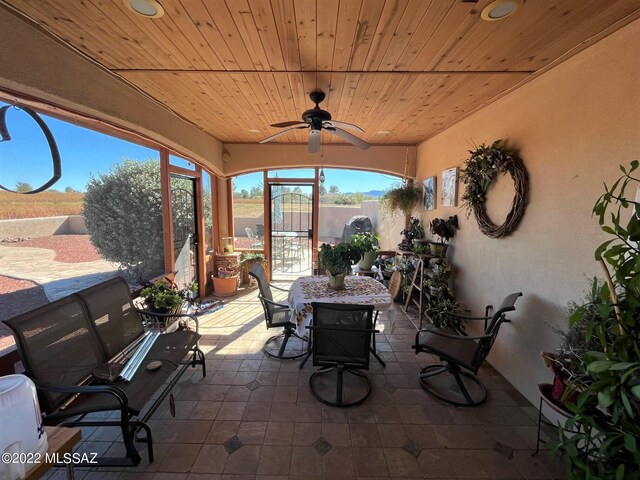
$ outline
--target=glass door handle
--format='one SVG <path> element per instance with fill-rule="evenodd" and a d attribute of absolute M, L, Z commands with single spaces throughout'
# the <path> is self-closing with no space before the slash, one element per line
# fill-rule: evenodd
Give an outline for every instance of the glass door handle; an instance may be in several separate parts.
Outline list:
<path fill-rule="evenodd" d="M 308 237 L 309 239 L 313 239 L 313 229 L 308 229 Z"/>

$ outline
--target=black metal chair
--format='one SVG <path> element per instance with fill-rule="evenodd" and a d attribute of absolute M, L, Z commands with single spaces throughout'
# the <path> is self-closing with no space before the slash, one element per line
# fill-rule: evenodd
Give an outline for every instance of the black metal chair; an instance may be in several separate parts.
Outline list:
<path fill-rule="evenodd" d="M 355 305 L 313 302 L 313 325 L 308 327 L 311 331 L 311 348 L 313 359 L 313 365 L 321 367 L 312 374 L 309 381 L 312 395 L 321 402 L 329 406 L 346 407 L 359 404 L 367 398 L 371 392 L 371 384 L 367 376 L 355 370 L 367 370 L 369 366 L 369 356 L 371 349 L 373 314 L 374 307 L 370 305 Z"/>
<path fill-rule="evenodd" d="M 275 302 L 272 295 L 271 287 L 285 292 L 289 291 L 271 284 L 267 280 L 265 272 L 261 265 L 256 263 L 248 274 L 256 279 L 259 289 L 259 298 L 263 307 L 267 329 L 282 327 L 284 331 L 280 334 L 269 338 L 263 347 L 263 351 L 268 355 L 274 358 L 285 359 L 297 359 L 307 354 L 307 348 L 304 346 L 305 340 L 296 334 L 296 326 L 292 321 L 291 317 L 292 311 L 288 305 Z M 295 345 L 291 345 L 292 336 L 295 341 Z"/>
<path fill-rule="evenodd" d="M 478 336 L 469 336 L 462 332 L 456 332 L 448 329 L 429 327 L 420 330 L 416 335 L 414 348 L 416 353 L 425 352 L 438 356 L 444 364 L 429 365 L 421 370 L 418 376 L 419 381 L 423 389 L 433 397 L 444 402 L 459 406 L 477 406 L 485 401 L 487 394 L 486 389 L 476 375 L 478 371 L 491 349 L 502 323 L 511 321 L 505 318 L 505 314 L 515 310 L 515 301 L 523 294 L 519 292 L 507 296 L 492 317 L 471 317 L 460 315 L 455 316 L 465 320 L 485 320 L 485 330 L 483 334 Z M 456 384 L 447 381 L 442 385 L 437 385 L 433 377 L 449 372 Z M 461 370 L 469 370 L 472 374 Z"/>

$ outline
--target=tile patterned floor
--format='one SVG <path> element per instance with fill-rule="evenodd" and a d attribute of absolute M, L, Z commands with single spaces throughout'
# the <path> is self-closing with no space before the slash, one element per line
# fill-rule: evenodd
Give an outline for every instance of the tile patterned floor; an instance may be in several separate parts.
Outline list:
<path fill-rule="evenodd" d="M 427 478 L 434 479 L 480 478 L 485 479 L 547 479 L 564 478 L 561 470 L 549 460 L 544 452 L 534 458 L 537 410 L 491 367 L 483 368 L 479 374 L 490 391 L 488 402 L 472 409 L 446 406 L 431 398 L 419 387 L 416 377 L 419 367 L 435 359 L 423 354 L 416 356 L 411 349 L 416 329 L 405 314 L 399 311 L 392 326 L 383 315 L 379 321 L 378 350 L 387 363 L 386 370 L 373 360 L 368 374 L 373 384 L 373 393 L 362 405 L 346 409 L 323 406 L 309 392 L 308 379 L 314 369 L 310 362 L 300 371 L 298 361 L 279 361 L 264 357 L 261 347 L 273 331 L 267 332 L 255 289 L 242 291 L 222 309 L 201 319 L 202 346 L 207 358 L 208 375 L 204 378 L 196 371 L 188 372 L 175 389 L 177 416 L 171 418 L 167 401 L 149 421 L 154 435 L 155 462 L 150 464 L 141 443 L 142 462 L 137 468 L 122 469 L 76 470 L 76 479 L 182 479 L 275 480 Z M 85 428 L 79 450 L 116 455 L 123 451 L 113 428 Z M 66 478 L 64 470 L 51 471 L 49 478 Z"/>

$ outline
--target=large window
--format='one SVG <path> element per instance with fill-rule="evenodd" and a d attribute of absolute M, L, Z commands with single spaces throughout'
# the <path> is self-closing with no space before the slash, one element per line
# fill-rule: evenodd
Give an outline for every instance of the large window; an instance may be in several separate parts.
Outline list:
<path fill-rule="evenodd" d="M 123 274 L 132 283 L 164 273 L 164 249 L 162 231 L 162 202 L 159 155 L 158 151 L 41 114 L 55 138 L 62 159 L 62 178 L 49 189 L 41 193 L 29 195 L 0 191 L 0 249 L 3 259 L 0 269 L 0 320 L 62 297 L 118 274 Z M 19 191 L 27 191 L 42 184 L 51 177 L 52 163 L 45 137 L 32 118 L 22 111 L 9 107 L 6 118 L 11 140 L 2 143 L 0 150 L 0 185 Z"/>
<path fill-rule="evenodd" d="M 233 190 L 234 235 L 234 248 L 239 249 L 262 248 L 263 237 L 264 233 L 264 177 L 262 172 L 254 173 L 236 176 L 232 178 Z"/>

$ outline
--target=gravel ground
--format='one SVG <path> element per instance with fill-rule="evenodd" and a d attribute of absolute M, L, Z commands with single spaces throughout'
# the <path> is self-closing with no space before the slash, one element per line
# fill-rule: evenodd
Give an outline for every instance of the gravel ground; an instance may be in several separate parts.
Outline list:
<path fill-rule="evenodd" d="M 36 238 L 22 242 L 12 243 L 2 243 L 1 246 L 18 247 L 32 247 L 50 249 L 56 253 L 55 260 L 64 263 L 77 263 L 101 260 L 100 256 L 90 241 L 89 235 L 55 235 L 53 236 Z M 0 321 L 6 319 L 35 308 L 48 302 L 47 298 L 42 287 L 31 281 L 19 280 L 0 275 Z M 0 323 L 0 350 L 13 344 L 13 338 L 7 327 Z"/>
<path fill-rule="evenodd" d="M 90 242 L 90 235 L 53 235 L 55 236 L 41 237 L 21 242 L 11 243 L 2 243 L 1 246 L 26 247 L 34 247 L 54 250 L 56 254 L 55 260 L 64 263 L 76 263 L 96 261 L 102 259 L 95 248 Z"/>
<path fill-rule="evenodd" d="M 30 281 L 13 279 L 13 278 L 0 275 L 0 321 L 10 318 L 19 314 L 49 302 L 42 287 Z M 0 323 L 0 351 L 14 343 L 12 335 L 9 329 L 4 324 Z"/>

